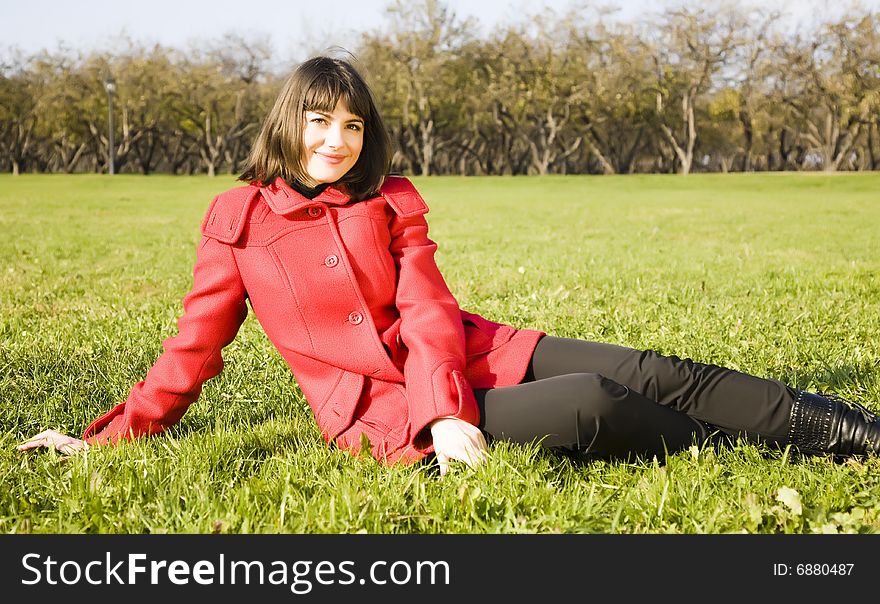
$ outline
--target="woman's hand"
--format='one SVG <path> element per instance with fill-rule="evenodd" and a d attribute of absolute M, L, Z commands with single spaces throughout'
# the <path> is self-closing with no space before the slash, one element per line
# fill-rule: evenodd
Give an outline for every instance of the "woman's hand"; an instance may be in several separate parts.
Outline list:
<path fill-rule="evenodd" d="M 478 428 L 467 422 L 453 417 L 435 419 L 430 425 L 436 457 L 439 465 L 441 476 L 447 472 L 450 460 L 458 460 L 464 462 L 473 468 L 486 459 L 487 455 L 487 446 L 484 436 Z"/>
<path fill-rule="evenodd" d="M 88 445 L 85 441 L 65 435 L 53 430 L 47 430 L 38 434 L 16 447 L 21 452 L 41 447 L 52 448 L 66 456 L 70 455 L 88 447 Z"/>

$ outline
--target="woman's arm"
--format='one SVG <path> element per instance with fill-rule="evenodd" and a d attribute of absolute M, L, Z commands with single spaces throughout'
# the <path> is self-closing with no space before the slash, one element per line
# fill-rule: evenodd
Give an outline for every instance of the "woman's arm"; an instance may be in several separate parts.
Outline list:
<path fill-rule="evenodd" d="M 391 251 L 396 263 L 398 274 L 396 305 L 401 317 L 401 338 L 408 350 L 404 373 L 414 445 L 425 449 L 433 445 L 443 472 L 447 459 L 458 459 L 474 465 L 484 457 L 485 441 L 476 426 L 480 417 L 472 389 L 464 377 L 465 362 L 465 339 L 459 305 L 449 290 L 435 262 L 436 244 L 428 238 L 428 228 L 423 209 L 421 213 L 412 212 L 405 216 L 396 215 L 391 222 Z"/>
<path fill-rule="evenodd" d="M 247 314 L 246 292 L 238 271 L 231 246 L 206 236 L 199 244 L 192 288 L 183 301 L 184 313 L 178 321 L 179 333 L 163 342 L 164 350 L 143 380 L 134 386 L 126 400 L 93 422 L 85 431 L 83 439 L 91 444 L 116 443 L 119 439 L 132 438 L 161 432 L 177 422 L 200 394 L 204 382 L 220 373 L 223 367 L 221 350 L 233 340 Z"/>

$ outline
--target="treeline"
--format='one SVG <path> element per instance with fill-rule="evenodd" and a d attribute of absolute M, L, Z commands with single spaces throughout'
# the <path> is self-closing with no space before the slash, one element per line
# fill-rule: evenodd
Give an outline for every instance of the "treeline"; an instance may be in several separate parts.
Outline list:
<path fill-rule="evenodd" d="M 807 32 L 787 32 L 778 14 L 727 7 L 671 9 L 649 20 L 625 22 L 596 9 L 531 16 L 481 35 L 478 22 L 459 20 L 440 0 L 421 0 L 390 5 L 384 30 L 363 33 L 353 53 L 360 68 L 369 78 L 395 144 L 394 169 L 409 174 L 511 174 L 814 170 L 877 170 L 880 166 L 880 16 L 875 10 L 854 9 Z M 15 172 L 106 172 L 110 165 L 108 78 L 113 79 L 113 156 L 116 172 L 194 174 L 239 171 L 254 136 L 286 75 L 270 68 L 271 51 L 267 44 L 229 35 L 195 52 L 133 43 L 123 52 L 12 54 L 4 59 L 0 76 L 0 169 Z"/>

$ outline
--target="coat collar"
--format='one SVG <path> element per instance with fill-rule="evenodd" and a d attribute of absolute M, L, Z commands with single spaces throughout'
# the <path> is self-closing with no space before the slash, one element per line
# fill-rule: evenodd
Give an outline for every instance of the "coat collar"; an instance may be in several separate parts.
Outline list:
<path fill-rule="evenodd" d="M 280 215 L 285 215 L 318 203 L 333 205 L 343 205 L 350 202 L 351 198 L 334 187 L 328 187 L 313 199 L 306 198 L 288 185 L 283 178 L 278 177 L 271 185 L 260 187 L 261 193 L 272 211 Z"/>

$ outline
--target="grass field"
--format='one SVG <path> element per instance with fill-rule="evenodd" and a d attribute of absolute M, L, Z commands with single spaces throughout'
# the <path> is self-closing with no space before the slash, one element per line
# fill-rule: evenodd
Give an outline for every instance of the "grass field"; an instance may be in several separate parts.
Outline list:
<path fill-rule="evenodd" d="M 388 467 L 326 447 L 290 371 L 250 315 L 236 341 L 225 351 L 226 371 L 207 383 L 201 398 L 169 433 L 114 448 L 98 447 L 66 460 L 50 452 L 21 455 L 14 446 L 49 426 L 78 436 L 90 420 L 123 399 L 156 358 L 163 339 L 175 333 L 180 301 L 189 288 L 199 223 L 212 196 L 235 184 L 231 177 L 0 176 L 0 498 L 0 533 L 338 533 L 727 533 L 880 532 L 880 462 L 876 459 L 838 463 L 745 444 L 720 452 L 694 449 L 657 461 L 579 463 L 533 447 L 492 444 L 490 461 L 475 471 L 457 465 L 442 479 L 428 464 Z M 829 390 L 880 410 L 880 175 L 748 175 L 504 178 L 413 178 L 433 210 L 428 216 L 440 266 L 461 306 L 492 319 L 551 333 L 656 350 L 782 380 L 798 388 Z"/>

